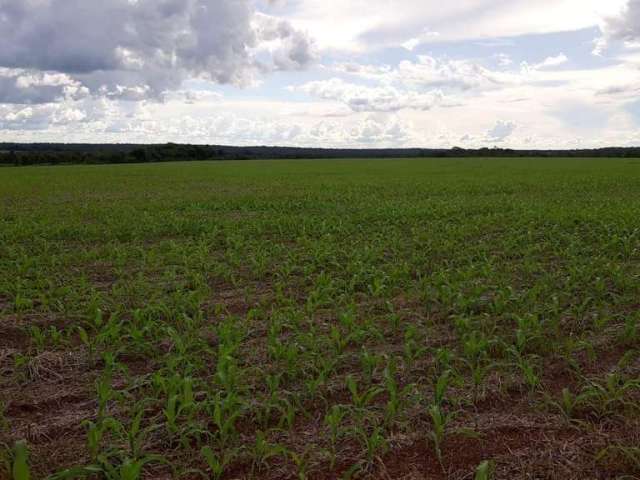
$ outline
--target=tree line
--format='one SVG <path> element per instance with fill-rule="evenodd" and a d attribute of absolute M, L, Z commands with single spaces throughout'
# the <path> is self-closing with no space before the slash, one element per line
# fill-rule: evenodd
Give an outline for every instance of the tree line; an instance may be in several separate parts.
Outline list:
<path fill-rule="evenodd" d="M 323 159 L 356 158 L 424 158 L 471 157 L 607 157 L 640 158 L 640 147 L 611 147 L 598 149 L 564 150 L 518 150 L 498 148 L 465 149 L 457 147 L 450 149 L 432 149 L 414 148 L 392 149 L 337 149 L 257 146 L 249 147 L 173 144 L 135 145 L 129 144 L 35 144 L 0 143 L 0 165 L 9 166 L 41 165 L 90 164 L 113 164 L 186 161 L 272 159 Z"/>

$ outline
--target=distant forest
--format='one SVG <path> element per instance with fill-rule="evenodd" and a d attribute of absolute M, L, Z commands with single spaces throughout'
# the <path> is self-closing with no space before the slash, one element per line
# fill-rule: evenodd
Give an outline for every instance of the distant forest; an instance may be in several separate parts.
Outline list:
<path fill-rule="evenodd" d="M 34 144 L 0 143 L 0 165 L 11 166 L 36 165 L 91 164 L 109 164 L 184 161 L 209 161 L 263 159 L 327 159 L 350 158 L 407 158 L 430 157 L 436 158 L 459 157 L 617 157 L 640 158 L 640 147 L 625 148 L 614 147 L 598 149 L 572 150 L 517 150 L 497 148 L 467 149 L 458 148 L 446 149 L 426 149 L 418 148 L 396 149 L 336 149 L 257 146 L 247 147 L 204 145 L 165 144 L 149 145 L 119 144 Z"/>

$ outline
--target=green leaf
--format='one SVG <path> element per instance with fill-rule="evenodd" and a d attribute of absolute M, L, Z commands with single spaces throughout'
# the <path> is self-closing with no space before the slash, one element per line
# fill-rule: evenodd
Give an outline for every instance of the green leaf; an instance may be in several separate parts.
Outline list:
<path fill-rule="evenodd" d="M 30 470 L 28 464 L 28 458 L 29 454 L 27 446 L 24 441 L 20 441 L 16 443 L 14 450 L 14 457 L 12 470 L 13 480 L 30 480 Z"/>

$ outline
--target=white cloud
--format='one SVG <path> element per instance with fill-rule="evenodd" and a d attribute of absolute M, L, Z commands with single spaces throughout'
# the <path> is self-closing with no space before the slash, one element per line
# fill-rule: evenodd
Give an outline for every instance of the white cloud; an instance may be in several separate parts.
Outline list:
<path fill-rule="evenodd" d="M 86 96 L 90 93 L 81 83 L 65 74 L 5 68 L 0 67 L 0 103 L 36 104 L 52 102 L 67 99 L 78 99 Z"/>
<path fill-rule="evenodd" d="M 555 56 L 548 57 L 540 63 L 534 66 L 536 69 L 540 69 L 551 68 L 562 65 L 568 62 L 568 58 L 565 54 L 561 53 Z"/>
<path fill-rule="evenodd" d="M 414 134 L 410 126 L 395 115 L 389 116 L 378 116 L 370 115 L 354 123 L 344 123 L 323 121 L 313 126 L 307 134 L 311 144 L 322 145 L 323 139 L 330 139 L 333 144 L 349 147 L 375 146 L 382 147 L 395 147 L 408 145 Z"/>
<path fill-rule="evenodd" d="M 44 130 L 54 126 L 64 126 L 83 121 L 87 115 L 81 110 L 65 104 L 44 104 L 46 105 L 22 106 L 10 108 L 5 105 L 0 106 L 0 130 Z"/>
<path fill-rule="evenodd" d="M 408 61 L 402 61 L 393 75 L 395 80 L 399 81 L 406 85 L 421 87 L 445 87 L 465 90 L 480 87 L 489 87 L 503 84 L 507 84 L 519 81 L 516 75 L 492 71 L 477 63 L 469 60 L 457 60 L 436 58 L 432 56 L 421 55 L 416 62 Z"/>
<path fill-rule="evenodd" d="M 428 93 L 419 93 L 411 91 L 401 91 L 391 86 L 370 87 L 346 82 L 337 78 L 327 80 L 310 82 L 298 87 L 294 87 L 294 90 L 301 91 L 320 99 L 337 101 L 347 105 L 353 112 L 393 112 L 405 109 L 428 110 L 442 103 L 444 99 L 442 92 L 436 90 Z"/>
<path fill-rule="evenodd" d="M 412 51 L 419 46 L 432 40 L 440 35 L 438 32 L 434 32 L 428 29 L 424 29 L 417 37 L 414 37 L 402 43 L 402 47 L 407 50 Z"/>
<path fill-rule="evenodd" d="M 503 67 L 507 67 L 513 64 L 513 61 L 509 55 L 504 53 L 500 53 L 493 56 L 495 57 L 497 61 L 499 66 Z"/>
<path fill-rule="evenodd" d="M 530 76 L 538 71 L 549 70 L 567 63 L 569 60 L 565 54 L 561 53 L 557 55 L 545 58 L 543 61 L 531 65 L 526 62 L 522 62 L 520 66 L 522 75 Z"/>
<path fill-rule="evenodd" d="M 502 142 L 504 141 L 513 134 L 517 127 L 515 123 L 511 121 L 507 121 L 499 120 L 487 133 L 486 137 L 488 141 L 493 142 Z"/>
<path fill-rule="evenodd" d="M 413 61 L 404 59 L 395 68 L 388 65 L 359 65 L 352 62 L 347 64 L 341 63 L 328 67 L 335 72 L 365 79 L 385 85 L 420 91 L 437 88 L 447 92 L 487 91 L 497 89 L 503 89 L 521 85 L 539 83 L 550 81 L 569 81 L 554 74 L 554 68 L 566 64 L 569 60 L 565 54 L 560 54 L 548 57 L 537 63 L 530 65 L 523 61 L 518 68 L 508 68 L 514 63 L 508 55 L 500 54 L 493 57 L 502 68 L 498 70 L 487 67 L 477 61 L 420 55 Z"/>
<path fill-rule="evenodd" d="M 598 26 L 603 14 L 614 14 L 627 0 L 512 0 L 508 2 L 489 0 L 458 0 L 454 2 L 444 2 L 437 0 L 354 0 L 347 2 L 340 0 L 305 0 L 293 2 L 287 13 L 288 18 L 292 19 L 309 31 L 322 47 L 328 50 L 368 51 L 401 45 L 409 40 L 409 46 L 416 46 L 424 41 L 431 43 L 468 40 L 486 40 L 505 37 L 554 32 L 563 32 Z M 440 35 L 420 39 L 425 25 Z"/>
<path fill-rule="evenodd" d="M 457 90 L 462 91 L 474 89 L 488 89 L 520 84 L 526 80 L 523 76 L 521 71 L 492 70 L 475 61 L 462 59 L 439 58 L 428 55 L 418 55 L 415 61 L 403 60 L 395 67 L 384 65 L 378 66 L 374 65 L 338 64 L 331 67 L 334 71 L 375 81 L 390 85 L 394 84 L 409 88 L 417 89 L 438 88 L 446 90 Z"/>

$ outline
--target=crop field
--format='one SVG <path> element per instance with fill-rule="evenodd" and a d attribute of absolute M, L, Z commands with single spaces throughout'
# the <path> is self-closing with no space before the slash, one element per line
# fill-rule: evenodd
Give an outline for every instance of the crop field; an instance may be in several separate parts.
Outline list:
<path fill-rule="evenodd" d="M 258 161 L 102 166 L 0 168 L 0 478 L 186 479 L 592 479 L 640 478 L 640 159 L 413 159 L 407 160 Z"/>

